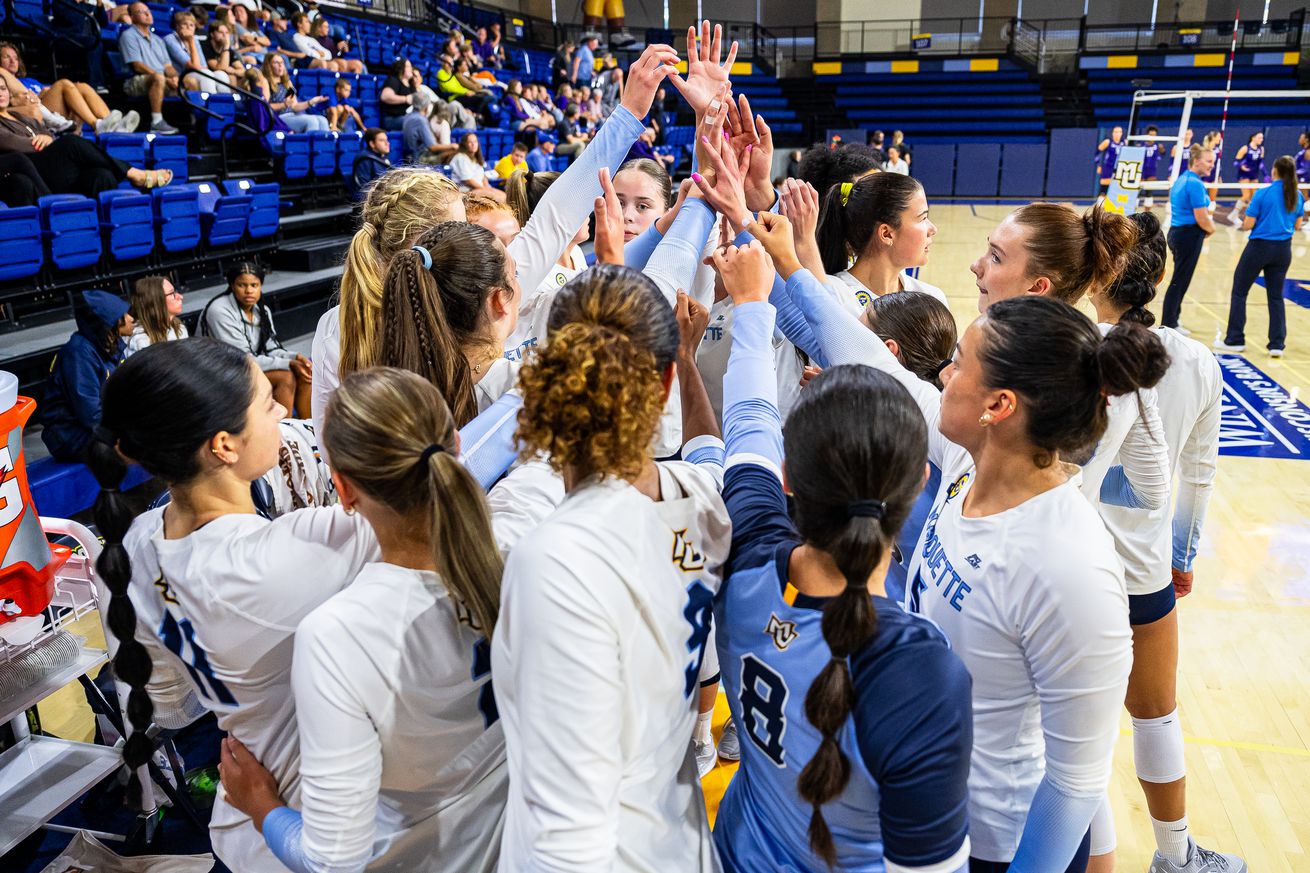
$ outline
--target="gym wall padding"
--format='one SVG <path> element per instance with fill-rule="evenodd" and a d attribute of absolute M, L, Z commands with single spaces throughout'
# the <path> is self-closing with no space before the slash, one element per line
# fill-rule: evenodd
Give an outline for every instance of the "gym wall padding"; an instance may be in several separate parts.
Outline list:
<path fill-rule="evenodd" d="M 1095 196 L 1097 190 L 1094 159 L 1097 142 L 1097 132 L 1095 128 L 1054 129 L 1050 133 L 1050 145 L 1047 164 L 1046 195 L 1050 197 L 1066 197 L 1087 198 Z"/>
<path fill-rule="evenodd" d="M 956 155 L 956 146 L 952 144 L 922 144 L 913 148 L 913 160 L 911 166 L 911 173 L 923 186 L 926 194 L 930 197 L 951 196 L 953 192 Z"/>
<path fill-rule="evenodd" d="M 998 182 L 1001 158 L 1001 145 L 997 143 L 979 143 L 959 147 L 955 171 L 955 183 L 954 192 L 956 197 L 995 197 L 998 192 Z"/>
<path fill-rule="evenodd" d="M 1299 149 L 1298 138 L 1305 128 L 1290 126 L 1275 126 L 1267 128 L 1265 139 L 1265 156 L 1266 172 L 1271 172 L 1274 160 L 1281 155 L 1289 155 L 1295 158 Z M 1232 145 L 1234 155 L 1239 144 Z"/>
<path fill-rule="evenodd" d="M 1001 158 L 1001 170 L 999 194 L 1003 197 L 1037 197 L 1044 193 L 1048 148 L 1046 144 L 1004 143 L 1002 147 Z"/>

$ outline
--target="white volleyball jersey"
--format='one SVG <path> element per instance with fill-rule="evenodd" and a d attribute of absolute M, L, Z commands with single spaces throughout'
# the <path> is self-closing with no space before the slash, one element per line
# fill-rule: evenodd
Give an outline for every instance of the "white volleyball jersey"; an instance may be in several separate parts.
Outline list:
<path fill-rule="evenodd" d="M 698 678 L 722 564 L 730 546 L 730 526 L 714 475 L 689 463 L 660 464 L 661 501 L 653 502 L 625 481 L 592 481 L 574 490 L 543 524 L 523 538 L 509 555 L 502 591 L 502 611 L 491 650 L 497 698 L 507 740 L 510 786 L 500 864 L 501 871 L 709 871 L 718 869 L 690 742 L 697 711 Z"/>
<path fill-rule="evenodd" d="M 731 349 L 731 331 L 733 304 L 730 296 L 711 305 L 710 320 L 696 354 L 696 361 L 717 420 L 722 424 L 723 381 Z M 804 364 L 794 345 L 775 329 L 773 340 L 779 411 L 784 421 L 799 398 Z"/>
<path fill-rule="evenodd" d="M 317 323 L 311 347 L 311 359 L 313 363 L 313 379 L 311 389 L 311 415 L 315 432 L 321 433 L 328 402 L 340 383 L 339 371 L 340 359 L 340 306 L 333 306 L 325 312 Z"/>
<path fill-rule="evenodd" d="M 491 677 L 490 642 L 466 608 L 448 593 L 437 574 L 379 562 L 366 565 L 351 585 L 309 613 L 296 631 L 291 679 L 299 725 L 302 821 L 301 844 L 307 858 L 327 869 L 367 869 L 419 871 L 485 871 L 495 870 L 508 778 Z"/>
<path fill-rule="evenodd" d="M 138 637 L 151 651 L 153 660 L 170 660 L 187 676 L 200 702 L 217 716 L 219 727 L 241 740 L 277 780 L 281 797 L 291 806 L 300 806 L 300 754 L 291 684 L 293 634 L 304 616 L 354 580 L 363 566 L 380 554 L 372 530 L 362 516 L 348 516 L 340 508 L 306 509 L 269 521 L 253 514 L 225 514 L 183 538 L 165 539 L 162 507 L 137 517 L 123 542 L 132 562 L 131 598 L 138 615 Z M 220 787 L 209 826 L 215 853 L 232 869 L 256 873 L 285 871 L 246 816 L 229 805 Z"/>
<path fill-rule="evenodd" d="M 574 245 L 569 253 L 570 266 L 553 265 L 550 271 L 530 293 L 525 290 L 519 309 L 517 326 L 504 343 L 505 357 L 514 362 L 520 362 L 529 350 L 546 342 L 547 326 L 551 305 L 556 294 L 569 281 L 587 269 L 586 259 L 578 247 Z"/>
<path fill-rule="evenodd" d="M 1133 595 L 1151 594 L 1171 584 L 1171 565 L 1189 571 L 1216 476 L 1223 386 L 1222 371 L 1209 348 L 1168 328 L 1156 330 L 1172 361 L 1157 389 L 1159 396 L 1159 413 L 1168 454 L 1168 471 L 1178 479 L 1177 503 L 1171 514 L 1169 505 L 1148 511 L 1105 505 L 1100 510 L 1123 558 L 1128 592 Z"/>
<path fill-rule="evenodd" d="M 835 290 L 839 289 L 846 293 L 840 294 L 840 300 L 849 310 L 858 315 L 866 308 L 876 295 L 847 270 L 827 277 L 826 282 L 828 287 Z M 898 276 L 900 286 L 899 291 L 914 291 L 928 294 L 948 306 L 947 299 L 943 291 L 937 287 L 901 272 Z"/>

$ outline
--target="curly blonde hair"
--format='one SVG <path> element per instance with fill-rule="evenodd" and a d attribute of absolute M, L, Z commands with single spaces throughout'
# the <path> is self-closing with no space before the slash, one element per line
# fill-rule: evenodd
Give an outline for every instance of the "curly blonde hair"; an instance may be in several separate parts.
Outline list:
<path fill-rule="evenodd" d="M 361 224 L 348 249 L 340 285 L 340 376 L 377 364 L 381 329 L 382 293 L 385 270 L 394 255 L 412 245 L 412 241 L 432 226 L 454 218 L 452 207 L 461 202 L 459 188 L 443 175 L 424 168 L 396 168 L 379 177 L 368 190 L 361 212 Z"/>
<path fill-rule="evenodd" d="M 600 264 L 570 281 L 555 297 L 548 322 L 548 343 L 521 369 L 520 380 L 524 400 L 517 433 L 525 459 L 544 452 L 555 470 L 571 469 L 579 479 L 593 476 L 628 478 L 637 474 L 650 456 L 652 441 L 667 396 L 663 376 L 675 358 L 679 339 L 678 326 L 670 305 L 652 281 L 631 267 Z"/>

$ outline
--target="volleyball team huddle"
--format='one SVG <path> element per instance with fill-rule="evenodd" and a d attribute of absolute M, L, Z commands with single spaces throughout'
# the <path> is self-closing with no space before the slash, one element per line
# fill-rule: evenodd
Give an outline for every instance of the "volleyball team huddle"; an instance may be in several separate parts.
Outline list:
<path fill-rule="evenodd" d="M 1242 861 L 1197 847 L 1187 832 L 1176 687 L 1177 597 L 1186 594 L 1216 465 L 1221 380 L 1214 357 L 1146 312 L 1166 264 L 1157 220 L 1034 202 L 1000 222 L 974 266 L 980 314 L 959 336 L 941 291 L 901 272 L 925 264 L 935 230 L 921 186 L 908 176 L 877 172 L 862 149 L 809 153 L 800 175 L 774 189 L 770 128 L 732 89 L 719 27 L 689 28 L 685 77 L 673 47 L 652 44 L 630 68 L 621 104 L 570 168 L 537 188 L 520 230 L 496 235 L 474 220 L 454 184 L 425 168 L 394 168 L 370 188 L 342 278 L 340 305 L 324 315 L 314 339 L 313 422 L 300 427 L 318 441 L 314 481 L 276 518 L 255 511 L 251 484 L 283 475 L 285 411 L 249 354 L 209 338 L 156 343 L 134 354 L 108 378 L 91 457 L 116 677 L 129 688 L 126 763 L 137 768 L 153 753 L 147 726 L 177 727 L 211 711 L 226 734 L 210 830 L 215 854 L 233 871 L 439 870 L 444 871 L 1066 871 L 1103 863 L 1115 845 L 1106 794 L 1122 705 L 1133 715 L 1135 757 L 1160 847 L 1151 871 L 1245 871 Z M 649 168 L 621 164 L 666 77 L 697 113 L 696 173 L 676 191 Z M 710 829 L 699 775 L 715 762 L 710 716 L 721 684 L 732 715 L 720 751 L 741 758 Z M 118 488 L 130 460 L 168 486 L 168 503 L 135 516 Z M 597 265 L 583 270 L 572 255 L 594 212 Z M 1088 298 L 1097 322 L 1073 307 Z"/>

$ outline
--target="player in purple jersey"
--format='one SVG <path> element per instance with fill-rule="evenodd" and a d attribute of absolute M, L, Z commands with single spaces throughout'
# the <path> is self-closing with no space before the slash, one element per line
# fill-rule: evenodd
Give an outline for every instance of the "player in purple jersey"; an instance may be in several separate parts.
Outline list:
<path fill-rule="evenodd" d="M 1247 143 L 1239 148 L 1234 157 L 1234 164 L 1236 168 L 1238 181 L 1243 183 L 1260 182 L 1265 177 L 1264 154 L 1264 132 L 1257 131 L 1250 135 Z M 1255 191 L 1253 188 L 1243 188 L 1240 192 L 1240 197 L 1229 217 L 1230 222 L 1239 225 Z"/>
<path fill-rule="evenodd" d="M 1116 125 L 1112 129 L 1110 136 L 1101 142 L 1097 147 L 1098 157 L 1100 161 L 1100 186 L 1104 189 L 1108 189 L 1121 150 L 1126 144 L 1123 139 L 1124 135 L 1124 127 Z"/>
<path fill-rule="evenodd" d="M 1298 184 L 1310 184 L 1310 132 L 1303 132 L 1300 136 L 1298 142 L 1298 150 L 1295 156 L 1295 165 Z M 1310 212 L 1310 190 L 1301 189 L 1302 196 L 1305 201 L 1305 209 Z"/>
<path fill-rule="evenodd" d="M 1159 160 L 1164 157 L 1164 145 L 1154 140 L 1160 131 L 1156 125 L 1150 125 L 1144 130 L 1147 141 L 1143 144 L 1146 149 L 1142 172 L 1142 181 L 1147 182 L 1158 180 Z M 1154 198 L 1150 196 L 1149 189 L 1146 197 L 1142 198 L 1141 207 L 1144 211 L 1154 206 Z"/>

